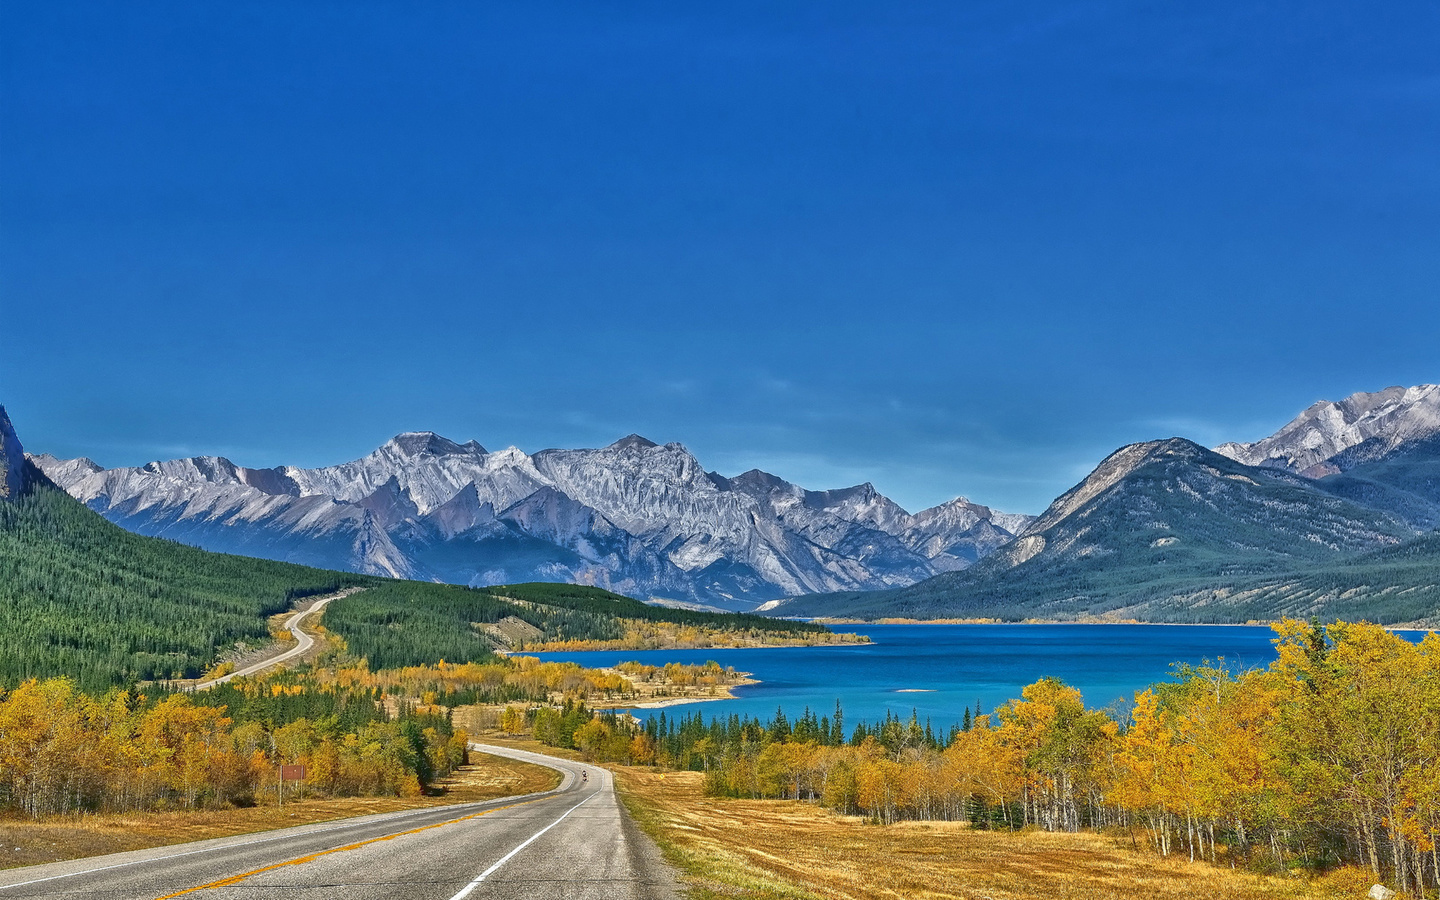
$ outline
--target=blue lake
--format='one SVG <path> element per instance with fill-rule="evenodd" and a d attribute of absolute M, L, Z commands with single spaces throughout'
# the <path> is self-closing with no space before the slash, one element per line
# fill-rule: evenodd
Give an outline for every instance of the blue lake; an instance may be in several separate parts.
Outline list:
<path fill-rule="evenodd" d="M 706 716 L 746 715 L 769 720 L 780 706 L 792 720 L 807 706 L 819 715 L 832 714 L 837 700 L 843 705 L 848 726 L 883 717 L 887 709 L 905 718 L 914 710 L 938 729 L 947 728 L 978 702 L 986 713 L 1020 694 L 1022 687 L 1049 675 L 1081 690 L 1089 707 L 1104 707 L 1131 699 L 1136 691 L 1168 677 L 1173 663 L 1223 659 L 1228 666 L 1265 667 L 1275 658 L 1272 629 L 1260 626 L 1057 625 L 986 624 L 978 625 L 845 625 L 845 629 L 870 636 L 872 644 L 799 648 L 714 650 L 602 651 L 532 654 L 546 659 L 572 661 L 588 666 L 606 666 L 633 659 L 652 664 L 717 662 L 752 674 L 762 683 L 736 689 L 736 699 L 678 705 L 664 710 L 668 718 L 699 710 Z M 1401 633 L 1417 641 L 1423 633 Z"/>

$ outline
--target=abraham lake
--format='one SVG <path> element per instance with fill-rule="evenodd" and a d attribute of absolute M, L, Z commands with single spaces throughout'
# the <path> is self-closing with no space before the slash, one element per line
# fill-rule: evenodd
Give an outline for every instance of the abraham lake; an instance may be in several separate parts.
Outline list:
<path fill-rule="evenodd" d="M 871 644 L 788 648 L 559 652 L 532 654 L 548 660 L 574 661 L 586 666 L 608 666 L 632 659 L 651 664 L 716 662 L 752 674 L 761 683 L 735 688 L 735 699 L 678 704 L 664 709 L 667 718 L 701 711 L 706 718 L 736 714 L 769 720 L 779 707 L 793 720 L 808 706 L 818 715 L 831 715 L 838 700 L 849 724 L 883 718 L 887 710 L 906 719 L 913 711 L 941 730 L 962 719 L 966 707 L 987 712 L 1018 696 L 1025 685 L 1051 675 L 1081 690 L 1088 707 L 1127 706 L 1136 691 L 1168 678 L 1174 663 L 1222 662 L 1233 669 L 1263 668 L 1276 658 L 1269 626 L 1191 626 L 1128 624 L 863 624 L 836 627 L 870 637 Z M 1424 632 L 1398 632 L 1417 642 Z M 642 718 L 659 710 L 635 710 Z"/>

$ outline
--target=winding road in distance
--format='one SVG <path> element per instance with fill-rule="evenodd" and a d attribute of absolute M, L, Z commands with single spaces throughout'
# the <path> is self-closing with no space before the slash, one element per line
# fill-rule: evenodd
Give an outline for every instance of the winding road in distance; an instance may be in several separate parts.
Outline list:
<path fill-rule="evenodd" d="M 312 600 L 309 606 L 292 614 L 282 627 L 293 635 L 297 642 L 296 646 L 231 673 L 214 679 L 199 681 L 188 690 L 204 690 L 240 677 L 244 677 L 279 665 L 302 656 L 312 648 L 316 642 L 314 636 L 300 628 L 305 619 L 322 612 L 331 601 L 343 598 L 358 592 L 363 588 L 348 588 L 337 593 Z"/>
<path fill-rule="evenodd" d="M 662 861 L 654 844 L 635 826 L 616 798 L 610 772 L 566 760 L 507 748 L 475 744 L 472 749 L 551 767 L 565 776 L 555 791 L 468 804 L 399 812 L 0 871 L 0 898 L 103 898 L 107 900 L 156 900 L 182 897 L 197 900 L 254 900 L 258 898 L 372 900 L 484 900 L 670 900 L 679 896 L 673 873 Z"/>

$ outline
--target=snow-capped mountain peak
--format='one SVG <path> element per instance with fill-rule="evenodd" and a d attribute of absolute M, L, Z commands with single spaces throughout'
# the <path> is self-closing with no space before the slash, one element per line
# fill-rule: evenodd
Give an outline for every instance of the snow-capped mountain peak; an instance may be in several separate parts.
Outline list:
<path fill-rule="evenodd" d="M 812 505 L 848 521 L 868 524 L 887 532 L 904 530 L 911 522 L 912 518 L 908 512 L 896 503 L 878 492 L 869 481 L 853 487 L 816 492 L 808 492 L 807 501 Z"/>
<path fill-rule="evenodd" d="M 1320 477 L 1347 469 L 1352 461 L 1378 457 L 1406 443 L 1440 434 L 1440 386 L 1430 384 L 1407 387 L 1393 386 L 1377 392 L 1353 394 L 1341 401 L 1317 401 L 1273 435 L 1256 442 L 1221 444 L 1215 451 L 1245 464 L 1277 468 L 1309 477 Z"/>
<path fill-rule="evenodd" d="M 39 458 L 38 463 L 69 492 L 127 527 L 218 549 L 363 571 L 477 584 L 540 580 L 604 584 L 644 596 L 741 608 L 784 594 L 897 586 L 969 564 L 1012 534 L 991 524 L 992 512 L 961 500 L 969 515 L 943 515 L 932 510 L 913 517 L 868 483 L 832 491 L 809 491 L 757 469 L 731 479 L 708 472 L 681 443 L 658 444 L 634 433 L 602 449 L 544 450 L 531 455 L 513 446 L 490 454 L 474 441 L 462 445 L 431 432 L 407 432 L 353 462 L 318 468 L 246 469 L 220 457 L 198 457 L 110 471 L 79 461 Z"/>
<path fill-rule="evenodd" d="M 433 432 L 407 432 L 397 435 L 385 444 L 382 450 L 387 450 L 396 456 L 410 458 L 424 455 L 485 454 L 484 448 L 472 440 L 463 446 Z"/>
<path fill-rule="evenodd" d="M 486 467 L 492 469 L 507 466 L 522 466 L 531 465 L 531 457 L 518 447 L 511 446 L 488 454 L 485 461 Z"/>
<path fill-rule="evenodd" d="M 636 433 L 632 433 L 606 446 L 606 450 L 646 450 L 655 448 L 661 445 Z"/>

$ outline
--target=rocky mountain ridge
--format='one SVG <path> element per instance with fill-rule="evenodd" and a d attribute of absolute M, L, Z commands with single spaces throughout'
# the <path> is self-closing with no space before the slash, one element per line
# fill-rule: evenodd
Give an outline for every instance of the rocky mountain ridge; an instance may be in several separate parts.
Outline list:
<path fill-rule="evenodd" d="M 1373 393 L 1358 392 L 1338 402 L 1318 401 L 1269 437 L 1253 443 L 1221 445 L 1216 451 L 1252 465 L 1283 469 L 1315 480 L 1319 489 L 1364 505 L 1386 510 L 1420 532 L 1440 527 L 1440 385 L 1420 385 L 1412 387 L 1392 387 Z"/>
<path fill-rule="evenodd" d="M 912 515 L 866 484 L 834 491 L 810 491 L 758 470 L 729 478 L 707 471 L 685 447 L 631 435 L 601 449 L 525 451 L 513 447 L 491 452 L 476 442 L 460 444 L 429 432 L 402 433 L 361 459 L 330 467 L 251 469 L 217 456 L 158 461 L 140 467 L 105 469 L 88 460 L 35 456 L 33 461 L 66 491 L 126 528 L 211 549 L 375 574 L 480 585 L 531 580 L 574 581 L 665 601 L 743 609 L 784 594 L 893 587 L 913 583 L 940 572 L 963 569 L 1010 539 L 1030 517 L 993 511 L 963 498 Z"/>
<path fill-rule="evenodd" d="M 1440 518 L 1440 386 L 1422 385 L 1356 393 L 1340 401 L 1318 401 L 1270 436 L 1256 442 L 1223 444 L 1212 452 L 1181 438 L 1136 443 L 1119 448 L 1010 541 L 971 567 L 896 590 L 785 599 L 764 605 L 771 614 L 805 616 L 1017 617 L 1021 618 L 1130 617 L 1154 621 L 1242 621 L 1287 615 L 1339 615 L 1388 621 L 1440 621 Z"/>
<path fill-rule="evenodd" d="M 1316 479 L 1346 471 L 1358 464 L 1379 459 L 1407 443 L 1440 435 L 1440 385 L 1427 384 L 1410 387 L 1393 386 L 1374 393 L 1358 392 L 1340 401 L 1317 401 L 1274 434 L 1254 443 L 1223 443 L 1214 451 L 1248 465 L 1277 468 Z"/>
<path fill-rule="evenodd" d="M 0 500 L 8 500 L 18 497 L 24 486 L 26 456 L 4 407 L 0 405 Z"/>
<path fill-rule="evenodd" d="M 1180 437 L 1127 445 L 1109 456 L 1083 481 L 1060 497 L 1012 543 L 986 563 L 986 569 L 1013 568 L 1053 554 L 1074 559 L 1120 553 L 1123 549 L 1112 545 L 1114 537 L 1148 537 L 1151 549 L 1165 549 L 1167 557 L 1186 552 L 1188 543 L 1212 543 L 1237 558 L 1259 552 L 1309 559 L 1335 552 L 1366 550 L 1399 543 L 1408 530 L 1385 513 L 1353 505 L 1315 489 L 1306 480 L 1283 471 L 1242 465 Z"/>
<path fill-rule="evenodd" d="M 1254 617 L 1250 605 L 1240 612 L 1230 598 L 1239 585 L 1278 580 L 1349 557 L 1403 546 L 1416 533 L 1396 515 L 1333 495 L 1314 481 L 1275 467 L 1247 466 L 1181 438 L 1130 444 L 1112 453 L 1087 477 L 1060 497 L 1019 536 L 974 566 L 897 590 L 826 597 L 800 597 L 765 605 L 768 613 L 797 616 L 826 615 L 1019 618 L 1132 617 L 1153 621 L 1242 621 Z M 1255 598 L 1241 590 L 1246 605 Z"/>

